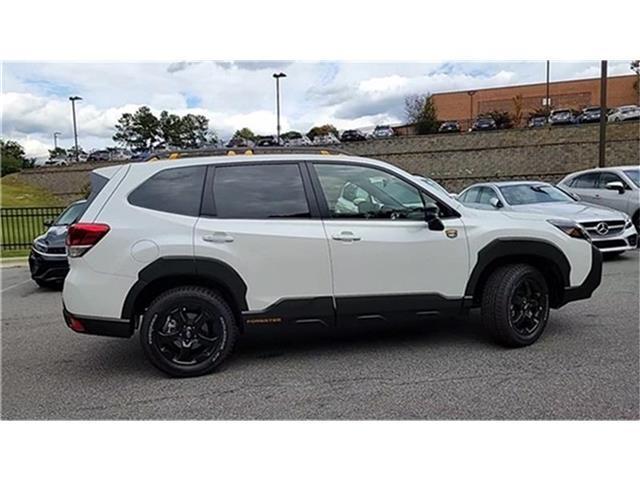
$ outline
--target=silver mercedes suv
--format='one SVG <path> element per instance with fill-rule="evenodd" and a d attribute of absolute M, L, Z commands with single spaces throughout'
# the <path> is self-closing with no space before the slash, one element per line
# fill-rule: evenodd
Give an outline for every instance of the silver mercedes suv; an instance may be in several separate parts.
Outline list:
<path fill-rule="evenodd" d="M 558 186 L 564 190 L 576 195 L 584 202 L 605 206 L 624 212 L 631 217 L 636 229 L 640 229 L 640 166 L 622 166 L 616 167 L 599 168 L 572 173 L 559 182 Z"/>

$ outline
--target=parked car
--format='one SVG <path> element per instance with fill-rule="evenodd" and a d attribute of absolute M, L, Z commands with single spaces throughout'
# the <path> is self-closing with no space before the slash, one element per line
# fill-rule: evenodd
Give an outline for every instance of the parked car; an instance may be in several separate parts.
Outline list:
<path fill-rule="evenodd" d="M 269 147 L 278 146 L 278 142 L 276 136 L 270 135 L 272 136 L 262 136 L 257 138 L 256 142 L 256 146 L 261 147 Z"/>
<path fill-rule="evenodd" d="M 358 130 L 345 130 L 342 134 L 340 138 L 341 142 L 348 142 L 363 141 L 367 139 L 365 135 L 361 132 Z"/>
<path fill-rule="evenodd" d="M 313 145 L 326 145 L 339 144 L 340 140 L 332 133 L 331 132 L 321 135 L 316 135 L 313 139 Z"/>
<path fill-rule="evenodd" d="M 151 152 L 150 151 L 146 151 L 142 150 L 144 151 L 138 151 L 132 154 L 129 160 L 129 161 L 134 162 L 142 162 L 146 161 L 151 154 Z"/>
<path fill-rule="evenodd" d="M 493 118 L 485 116 L 481 116 L 476 119 L 472 124 L 471 131 L 479 131 L 496 130 L 497 128 L 496 122 Z"/>
<path fill-rule="evenodd" d="M 612 110 L 608 116 L 608 121 L 613 122 L 625 121 L 632 120 L 636 120 L 640 119 L 640 107 L 633 105 L 629 105 L 612 109 Z"/>
<path fill-rule="evenodd" d="M 482 209 L 546 214 L 550 218 L 563 218 L 576 222 L 586 231 L 594 245 L 607 255 L 615 255 L 636 248 L 639 234 L 627 214 L 609 208 L 586 204 L 555 186 L 544 182 L 518 181 L 510 182 L 493 182 L 476 184 L 467 188 L 458 196 L 458 200 L 466 205 Z"/>
<path fill-rule="evenodd" d="M 307 328 L 311 325 L 326 329 L 415 319 L 425 321 L 432 315 L 461 312 L 479 306 L 484 327 L 499 343 L 512 347 L 530 346 L 543 334 L 551 310 L 591 295 L 601 281 L 601 254 L 590 242 L 587 232 L 574 222 L 546 214 L 518 213 L 500 214 L 470 208 L 443 196 L 402 169 L 380 161 L 344 155 L 264 155 L 257 163 L 255 155 L 152 162 L 100 168 L 91 173 L 103 180 L 94 182 L 93 199 L 79 221 L 70 227 L 66 242 L 70 265 L 63 289 L 63 314 L 67 325 L 76 332 L 130 338 L 139 327 L 142 349 L 151 364 L 170 375 L 184 377 L 210 373 L 228 358 L 241 333 L 258 329 Z M 345 200 L 358 209 L 342 213 L 338 207 Z"/>
<path fill-rule="evenodd" d="M 573 173 L 567 176 L 558 183 L 559 187 L 579 197 L 582 201 L 615 209 L 624 212 L 631 217 L 636 229 L 640 230 L 640 166 L 623 166 L 619 167 L 596 168 Z"/>
<path fill-rule="evenodd" d="M 388 125 L 379 125 L 374 128 L 374 129 L 372 133 L 372 137 L 378 139 L 392 137 L 395 135 L 393 128 Z"/>
<path fill-rule="evenodd" d="M 551 126 L 560 125 L 567 125 L 576 123 L 576 117 L 571 109 L 557 109 L 551 111 L 549 122 Z"/>
<path fill-rule="evenodd" d="M 106 150 L 97 150 L 90 153 L 89 154 L 87 158 L 87 161 L 109 161 L 111 157 L 110 151 Z"/>
<path fill-rule="evenodd" d="M 308 146 L 313 144 L 309 138 L 305 135 L 295 132 L 293 133 L 289 133 L 287 137 L 284 141 L 285 146 L 292 147 Z"/>
<path fill-rule="evenodd" d="M 542 116 L 531 117 L 527 125 L 530 128 L 534 128 L 543 127 L 547 124 L 547 120 L 546 117 Z"/>
<path fill-rule="evenodd" d="M 55 157 L 57 158 L 52 158 L 47 160 L 44 162 L 44 166 L 66 166 L 70 163 L 68 158 L 64 157 Z"/>
<path fill-rule="evenodd" d="M 438 130 L 441 133 L 447 133 L 460 132 L 460 126 L 458 122 L 456 121 L 444 121 L 440 126 Z"/>
<path fill-rule="evenodd" d="M 233 137 L 227 144 L 227 148 L 253 148 L 255 145 L 253 141 L 245 139 L 241 137 Z"/>
<path fill-rule="evenodd" d="M 45 222 L 47 231 L 33 240 L 28 262 L 32 279 L 41 287 L 53 287 L 60 286 L 69 269 L 66 253 L 65 241 L 69 225 L 73 224 L 82 214 L 86 207 L 86 200 L 81 200 L 71 204 L 54 220 Z"/>
<path fill-rule="evenodd" d="M 601 113 L 601 108 L 598 106 L 591 106 L 583 109 L 581 114 L 578 119 L 579 123 L 595 123 L 600 121 Z"/>

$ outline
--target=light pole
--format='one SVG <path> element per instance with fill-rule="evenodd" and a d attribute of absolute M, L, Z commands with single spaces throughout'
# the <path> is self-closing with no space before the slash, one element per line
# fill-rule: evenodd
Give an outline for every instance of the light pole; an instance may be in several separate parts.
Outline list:
<path fill-rule="evenodd" d="M 599 150 L 599 160 L 598 167 L 605 167 L 606 137 L 607 107 L 607 78 L 608 62 L 602 59 L 601 64 L 600 98 L 600 127 Z"/>
<path fill-rule="evenodd" d="M 631 70 L 635 72 L 637 77 L 636 84 L 637 91 L 638 97 L 638 105 L 640 105 L 640 60 L 635 60 L 631 62 L 630 66 Z"/>
<path fill-rule="evenodd" d="M 77 163 L 79 160 L 78 142 L 77 135 L 77 128 L 76 117 L 75 102 L 83 99 L 82 97 L 76 96 L 72 96 L 68 98 L 70 99 L 72 106 L 72 111 L 73 125 L 74 133 L 75 155 L 75 159 Z"/>
<path fill-rule="evenodd" d="M 546 94 L 545 103 L 546 121 L 547 125 L 549 124 L 550 108 L 551 104 L 550 99 L 550 62 L 548 59 L 546 62 Z"/>
<path fill-rule="evenodd" d="M 55 132 L 53 133 L 54 147 L 54 152 L 57 152 L 58 146 L 57 141 L 57 137 L 62 134 L 59 132 Z"/>
<path fill-rule="evenodd" d="M 469 129 L 473 128 L 472 127 L 473 121 L 473 97 L 476 93 L 476 91 L 475 90 L 471 90 L 466 93 L 469 95 L 470 101 L 470 120 Z"/>
<path fill-rule="evenodd" d="M 281 132 L 280 117 L 280 91 L 279 84 L 280 78 L 285 78 L 286 74 L 282 72 L 278 73 L 273 73 L 273 77 L 276 81 L 276 99 L 277 121 L 277 144 L 280 145 L 280 136 Z"/>

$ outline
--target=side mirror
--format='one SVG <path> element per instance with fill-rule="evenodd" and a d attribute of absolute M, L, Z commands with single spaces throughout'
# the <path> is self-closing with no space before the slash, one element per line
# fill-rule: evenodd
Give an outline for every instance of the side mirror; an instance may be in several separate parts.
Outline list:
<path fill-rule="evenodd" d="M 51 227 L 53 223 L 53 220 L 51 219 L 47 219 L 43 221 L 43 226 L 47 228 Z"/>
<path fill-rule="evenodd" d="M 611 181 L 613 182 L 608 182 L 606 185 L 606 189 L 611 190 L 617 190 L 619 194 L 623 194 L 625 190 L 625 188 L 622 182 L 618 181 Z"/>
<path fill-rule="evenodd" d="M 499 209 L 503 207 L 504 206 L 502 202 L 498 198 L 494 197 L 490 199 L 490 203 L 495 209 Z"/>
<path fill-rule="evenodd" d="M 444 225 L 440 219 L 438 215 L 439 209 L 435 204 L 425 205 L 424 214 L 424 218 L 427 225 L 430 230 L 439 231 L 444 231 Z"/>

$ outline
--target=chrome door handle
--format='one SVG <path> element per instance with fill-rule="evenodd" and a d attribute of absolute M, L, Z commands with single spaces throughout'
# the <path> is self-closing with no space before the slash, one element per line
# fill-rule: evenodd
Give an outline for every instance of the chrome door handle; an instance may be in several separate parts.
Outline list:
<path fill-rule="evenodd" d="M 343 242 L 353 242 L 360 241 L 362 237 L 359 237 L 355 236 L 352 232 L 344 231 L 339 234 L 332 235 L 332 239 Z"/>
<path fill-rule="evenodd" d="M 213 234 L 209 234 L 203 235 L 202 239 L 206 242 L 217 243 L 230 243 L 234 241 L 234 238 L 230 235 L 226 233 L 222 232 L 214 232 Z"/>

